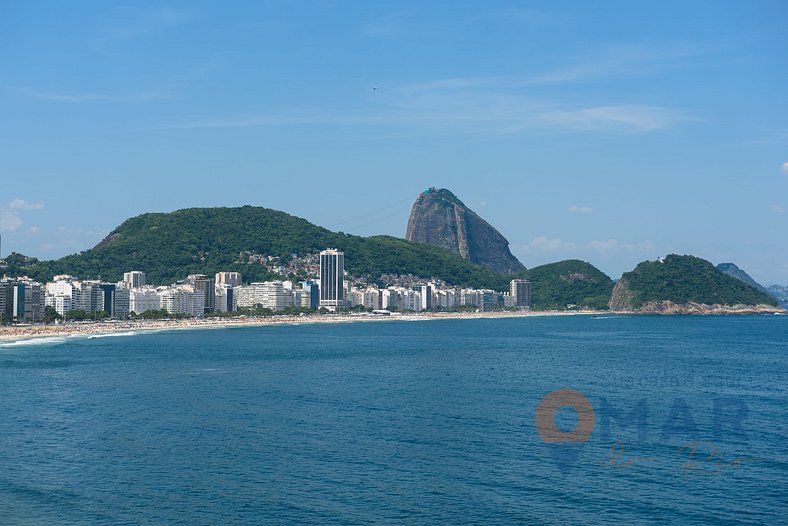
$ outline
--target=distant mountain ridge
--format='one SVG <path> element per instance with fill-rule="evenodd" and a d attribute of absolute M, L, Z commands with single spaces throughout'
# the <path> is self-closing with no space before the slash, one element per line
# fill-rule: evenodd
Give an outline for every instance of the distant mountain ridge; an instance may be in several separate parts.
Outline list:
<path fill-rule="evenodd" d="M 777 299 L 781 307 L 788 309 L 788 286 L 773 285 L 768 287 L 768 291 L 771 295 Z"/>
<path fill-rule="evenodd" d="M 508 240 L 496 229 L 467 206 L 447 189 L 430 188 L 418 196 L 413 206 L 408 222 L 405 239 L 413 242 L 438 246 L 460 255 L 466 260 L 498 273 L 509 274 L 525 271 L 525 266 L 510 252 Z"/>
<path fill-rule="evenodd" d="M 766 294 L 770 294 L 768 290 L 757 282 L 743 270 L 733 263 L 720 263 L 715 267 L 720 271 L 745 283 L 758 290 Z"/>
<path fill-rule="evenodd" d="M 156 284 L 171 283 L 191 273 L 212 274 L 222 270 L 243 272 L 245 279 L 259 280 L 278 279 L 261 266 L 238 262 L 240 253 L 249 252 L 281 257 L 287 260 L 293 254 L 306 255 L 331 247 L 344 250 L 347 271 L 361 277 L 366 275 L 373 281 L 383 274 L 410 274 L 426 278 L 436 277 L 452 284 L 507 290 L 508 278 L 464 260 L 460 256 L 434 246 L 417 244 L 389 236 L 359 237 L 331 231 L 286 213 L 262 207 L 244 206 L 235 208 L 190 208 L 167 213 L 147 213 L 126 220 L 92 249 L 52 261 L 41 261 L 23 269 L 31 277 L 46 280 L 57 274 L 70 274 L 113 281 L 121 279 L 123 271 L 138 270 L 146 272 L 149 282 Z"/>
<path fill-rule="evenodd" d="M 657 261 L 642 262 L 615 283 L 591 264 L 578 260 L 566 260 L 534 267 L 529 271 L 509 260 L 506 240 L 493 229 L 492 239 L 496 246 L 507 248 L 498 255 L 504 258 L 504 270 L 510 271 L 518 265 L 522 270 L 511 273 L 496 272 L 476 264 L 445 248 L 387 236 L 359 237 L 331 231 L 286 213 L 261 207 L 245 206 L 234 208 L 191 208 L 168 213 L 147 213 L 126 220 L 90 250 L 51 261 L 41 261 L 18 254 L 8 255 L 4 271 L 13 276 L 27 275 L 40 281 L 47 281 L 57 274 L 70 274 L 85 278 L 119 281 L 125 271 L 140 270 L 147 273 L 150 284 L 169 284 L 195 273 L 212 274 L 219 271 L 237 271 L 243 273 L 245 282 L 284 279 L 260 264 L 250 263 L 244 254 L 278 256 L 284 264 L 294 253 L 303 256 L 331 247 L 344 251 L 347 271 L 372 283 L 383 283 L 383 274 L 410 275 L 422 279 L 438 278 L 451 285 L 507 291 L 512 278 L 525 278 L 531 280 L 533 305 L 539 309 L 590 308 L 642 312 L 704 313 L 709 312 L 743 312 L 742 306 L 760 306 L 758 312 L 772 310 L 778 302 L 772 296 L 738 278 L 726 274 L 707 261 L 691 256 L 670 255 Z M 451 202 L 451 193 L 446 190 L 440 198 Z M 787 289 L 776 287 L 774 293 L 782 293 L 784 302 Z M 742 270 L 730 264 L 722 267 L 729 271 Z"/>

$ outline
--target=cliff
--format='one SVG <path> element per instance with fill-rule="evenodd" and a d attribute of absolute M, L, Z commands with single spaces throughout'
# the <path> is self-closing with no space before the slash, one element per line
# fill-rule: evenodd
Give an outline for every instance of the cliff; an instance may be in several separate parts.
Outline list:
<path fill-rule="evenodd" d="M 498 273 L 509 274 L 525 271 L 525 266 L 510 253 L 508 241 L 493 227 L 464 204 L 450 190 L 430 188 L 419 196 L 413 206 L 407 227 L 405 239 L 418 243 L 438 246 L 460 255 L 466 260 Z"/>

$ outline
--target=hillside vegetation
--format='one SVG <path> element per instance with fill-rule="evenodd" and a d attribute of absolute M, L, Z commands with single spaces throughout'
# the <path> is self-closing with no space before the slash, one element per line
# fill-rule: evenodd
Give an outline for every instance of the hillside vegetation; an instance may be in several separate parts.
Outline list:
<path fill-rule="evenodd" d="M 775 298 L 758 290 L 747 284 L 720 271 L 707 261 L 693 256 L 671 254 L 662 260 L 641 262 L 633 271 L 625 273 L 617 285 L 610 300 L 610 308 L 617 310 L 639 309 L 647 304 L 668 301 L 677 304 L 697 303 L 711 305 L 777 305 Z"/>
<path fill-rule="evenodd" d="M 569 304 L 585 307 L 601 309 L 606 309 L 614 284 L 610 277 L 606 275 L 589 263 L 578 260 L 567 260 L 543 265 L 528 270 L 527 275 L 532 283 L 532 299 L 535 309 L 563 309 Z"/>
<path fill-rule="evenodd" d="M 260 207 L 245 206 L 237 208 L 192 208 L 169 213 L 148 213 L 126 220 L 93 249 L 52 261 L 38 262 L 25 268 L 25 273 L 38 279 L 49 280 L 53 275 L 65 273 L 113 281 L 121 279 L 123 271 L 136 270 L 146 272 L 149 283 L 164 284 L 183 278 L 190 273 L 212 274 L 222 270 L 243 272 L 246 280 L 261 280 L 274 278 L 260 264 L 237 263 L 241 251 L 282 257 L 285 261 L 293 254 L 303 255 L 331 247 L 346 252 L 346 267 L 353 275 L 370 277 L 374 281 L 383 273 L 408 274 L 423 277 L 436 277 L 453 284 L 506 290 L 509 280 L 501 275 L 470 263 L 458 255 L 437 247 L 419 244 L 388 236 L 360 237 L 330 231 L 287 213 Z"/>

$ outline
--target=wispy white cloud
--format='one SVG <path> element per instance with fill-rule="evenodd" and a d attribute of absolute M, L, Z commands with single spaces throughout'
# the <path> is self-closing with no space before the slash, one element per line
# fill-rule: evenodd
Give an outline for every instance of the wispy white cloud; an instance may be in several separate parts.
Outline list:
<path fill-rule="evenodd" d="M 526 253 L 541 253 L 577 250 L 577 245 L 573 242 L 568 242 L 558 238 L 551 238 L 547 236 L 538 236 L 526 245 L 518 247 L 520 250 Z"/>
<path fill-rule="evenodd" d="M 581 214 L 590 213 L 594 212 L 594 208 L 587 206 L 571 206 L 567 209 L 573 213 L 577 213 Z"/>
<path fill-rule="evenodd" d="M 0 231 L 11 232 L 18 230 L 22 226 L 23 222 L 18 212 L 7 209 L 0 209 Z"/>
<path fill-rule="evenodd" d="M 539 116 L 547 122 L 559 127 L 578 130 L 594 130 L 614 128 L 619 128 L 623 131 L 638 133 L 664 129 L 681 122 L 693 119 L 685 112 L 663 107 L 630 105 L 612 105 L 604 106 L 545 112 Z"/>
<path fill-rule="evenodd" d="M 167 125 L 168 128 L 217 128 L 319 124 L 400 126 L 418 130 L 423 133 L 459 134 L 491 138 L 527 133 L 581 133 L 591 131 L 604 131 L 614 133 L 645 133 L 669 128 L 693 118 L 688 112 L 662 105 L 626 103 L 614 101 L 604 104 L 559 99 L 552 92 L 537 96 L 527 88 L 545 85 L 582 82 L 591 79 L 631 74 L 635 71 L 649 71 L 696 52 L 693 48 L 678 46 L 664 49 L 625 47 L 607 51 L 603 56 L 561 69 L 540 73 L 500 76 L 447 78 L 416 83 L 384 85 L 370 98 L 350 102 L 349 107 L 341 110 L 299 108 L 267 113 L 253 113 L 205 118 Z"/>
<path fill-rule="evenodd" d="M 43 202 L 30 203 L 24 200 L 19 198 L 15 198 L 8 204 L 8 208 L 12 210 L 37 210 L 45 208 Z"/>
<path fill-rule="evenodd" d="M 788 174 L 788 162 L 784 162 L 781 166 L 781 169 L 782 173 L 787 174 Z"/>
<path fill-rule="evenodd" d="M 667 128 L 691 118 L 683 112 L 666 108 L 638 106 L 616 106 L 558 109 L 558 105 L 509 96 L 457 94 L 445 97 L 423 97 L 401 102 L 376 112 L 358 113 L 338 113 L 300 110 L 290 113 L 259 114 L 254 113 L 165 124 L 164 128 L 179 129 L 262 127 L 318 124 L 402 126 L 416 128 L 425 133 L 436 132 L 493 137 L 532 132 L 568 132 L 605 131 L 623 133 L 643 133 Z"/>
<path fill-rule="evenodd" d="M 31 203 L 19 198 L 15 198 L 4 207 L 0 209 L 0 231 L 11 232 L 15 231 L 22 227 L 23 221 L 21 213 L 24 211 L 39 210 L 44 207 L 44 203 L 40 202 L 36 203 Z"/>
<path fill-rule="evenodd" d="M 571 65 L 543 72 L 533 72 L 508 75 L 486 76 L 456 77 L 403 85 L 397 88 L 407 92 L 426 92 L 450 90 L 485 89 L 508 90 L 533 87 L 584 82 L 597 79 L 608 79 L 655 73 L 664 69 L 677 67 L 682 59 L 688 59 L 704 54 L 706 50 L 687 44 L 677 44 L 672 46 L 656 47 L 625 45 L 610 48 L 594 54 L 576 58 Z"/>
<path fill-rule="evenodd" d="M 616 239 L 598 240 L 593 240 L 583 243 L 564 240 L 558 237 L 552 238 L 541 234 L 527 244 L 513 247 L 515 251 L 527 254 L 563 253 L 578 256 L 592 252 L 605 254 L 614 253 L 651 253 L 656 249 L 651 241 L 632 242 L 620 242 Z"/>
<path fill-rule="evenodd" d="M 606 240 L 592 240 L 587 244 L 587 248 L 600 252 L 609 252 L 613 251 L 624 252 L 653 252 L 655 248 L 652 242 L 648 240 L 634 243 L 624 242 L 620 242 L 614 239 L 610 239 Z"/>

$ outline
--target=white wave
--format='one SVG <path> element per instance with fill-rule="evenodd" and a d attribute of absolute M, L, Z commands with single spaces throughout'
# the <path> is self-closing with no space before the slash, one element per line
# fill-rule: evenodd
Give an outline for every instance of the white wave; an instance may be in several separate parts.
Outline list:
<path fill-rule="evenodd" d="M 0 348 L 15 347 L 37 345 L 53 345 L 65 343 L 67 338 L 58 336 L 59 337 L 49 337 L 31 338 L 1 343 L 0 344 Z"/>
<path fill-rule="evenodd" d="M 111 337 L 117 337 L 134 336 L 138 334 L 138 332 L 130 331 L 126 331 L 128 332 L 123 332 L 107 333 L 90 335 L 86 338 L 93 339 Z"/>

